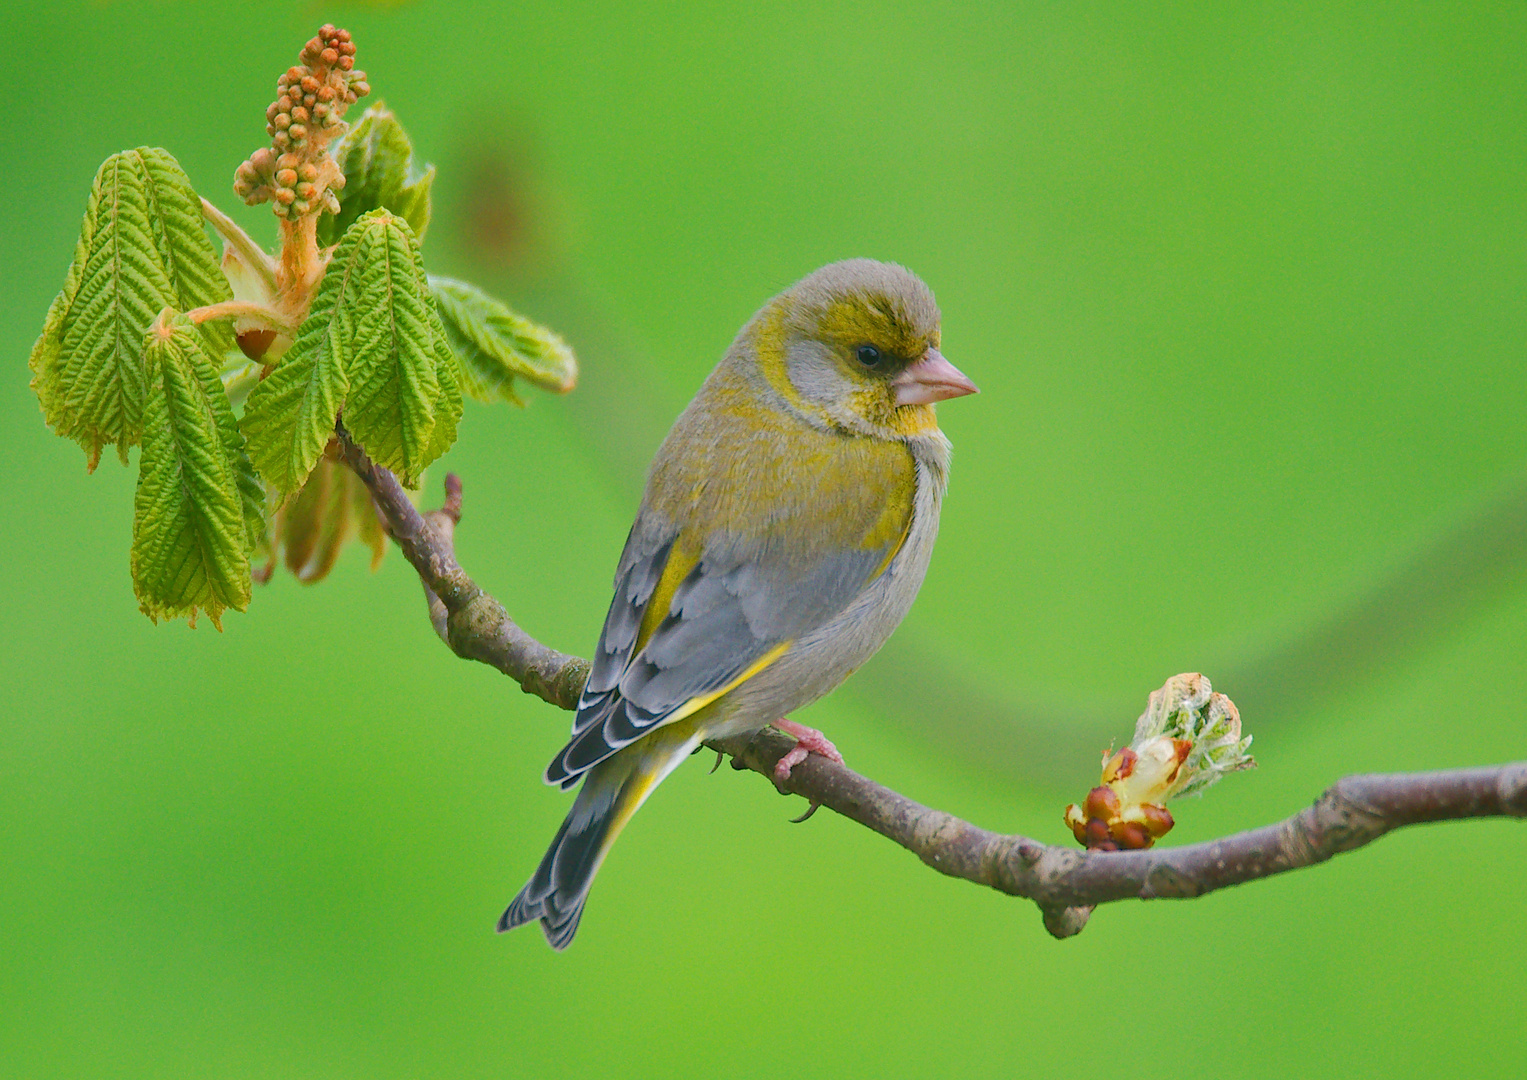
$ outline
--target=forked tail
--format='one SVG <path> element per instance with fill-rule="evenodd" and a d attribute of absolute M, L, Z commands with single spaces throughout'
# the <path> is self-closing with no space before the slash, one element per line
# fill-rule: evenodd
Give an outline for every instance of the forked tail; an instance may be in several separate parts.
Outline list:
<path fill-rule="evenodd" d="M 574 803 L 532 878 L 509 905 L 497 924 L 500 933 L 539 918 L 549 944 L 558 951 L 567 947 L 576 932 L 592 882 L 611 845 L 632 816 L 656 786 L 697 747 L 702 737 L 686 722 L 659 729 L 590 769 Z"/>

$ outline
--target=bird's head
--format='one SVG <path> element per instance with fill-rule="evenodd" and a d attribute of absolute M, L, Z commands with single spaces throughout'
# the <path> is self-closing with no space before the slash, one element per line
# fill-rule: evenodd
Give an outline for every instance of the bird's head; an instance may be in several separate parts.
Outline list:
<path fill-rule="evenodd" d="M 933 402 L 977 392 L 975 385 L 940 354 L 940 313 L 931 291 L 917 276 L 901 266 L 862 258 L 830 264 L 811 274 L 775 298 L 756 321 L 758 361 L 766 377 L 791 406 L 816 421 L 873 435 L 902 438 L 936 429 Z"/>

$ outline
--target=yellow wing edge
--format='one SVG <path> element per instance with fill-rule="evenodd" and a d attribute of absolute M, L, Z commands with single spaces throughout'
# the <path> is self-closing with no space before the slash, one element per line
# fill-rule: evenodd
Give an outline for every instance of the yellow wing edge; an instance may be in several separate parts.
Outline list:
<path fill-rule="evenodd" d="M 691 716 L 763 671 L 779 659 L 794 644 L 793 640 L 788 640 L 773 647 L 750 666 L 734 680 L 717 690 L 691 699 L 664 719 L 662 727 L 678 722 Z"/>

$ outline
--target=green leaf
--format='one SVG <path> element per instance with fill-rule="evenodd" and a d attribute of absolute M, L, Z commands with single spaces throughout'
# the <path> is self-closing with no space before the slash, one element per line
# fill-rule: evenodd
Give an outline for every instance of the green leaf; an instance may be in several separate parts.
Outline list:
<path fill-rule="evenodd" d="M 375 462 L 394 471 L 406 486 L 416 486 L 424 468 L 453 444 L 462 406 L 454 362 L 430 297 L 419 247 L 407 222 L 383 209 L 363 215 L 348 231 L 340 249 L 355 240 L 353 279 L 357 316 L 346 353 L 351 388 L 344 407 L 344 423 L 350 434 Z"/>
<path fill-rule="evenodd" d="M 336 191 L 340 208 L 338 214 L 323 214 L 317 227 L 320 244 L 333 244 L 362 214 L 382 207 L 406 219 L 421 243 L 431 214 L 430 192 L 435 173 L 433 165 L 417 172 L 412 145 L 395 115 L 379 102 L 369 107 L 358 122 L 331 148 L 331 155 L 345 175 L 345 185 Z"/>
<path fill-rule="evenodd" d="M 572 350 L 559 335 L 526 319 L 471 284 L 454 279 L 432 276 L 428 280 L 450 344 L 461 362 L 463 390 L 477 400 L 487 402 L 499 398 L 519 404 L 512 382 L 516 375 L 546 390 L 564 394 L 576 385 L 578 370 Z"/>
<path fill-rule="evenodd" d="M 141 441 L 144 398 L 143 347 L 145 332 L 163 307 L 187 310 L 232 298 L 204 225 L 199 198 L 175 159 L 163 149 L 142 147 L 112 155 L 100 167 L 89 197 L 74 258 L 63 289 L 51 305 L 42 332 L 31 353 L 32 384 L 50 427 L 84 447 L 92 471 L 105 445 L 115 443 L 125 464 L 128 448 Z M 197 329 L 211 353 L 220 355 L 234 347 L 230 329 L 222 324 Z"/>
<path fill-rule="evenodd" d="M 141 610 L 155 620 L 188 615 L 193 623 L 198 609 L 205 610 L 218 628 L 224 608 L 245 609 L 251 596 L 250 554 L 263 531 L 262 491 L 244 451 L 244 445 L 214 362 L 206 353 L 204 338 L 186 316 L 167 314 L 149 330 L 144 350 L 143 444 L 135 499 L 131 569 Z"/>
<path fill-rule="evenodd" d="M 359 219 L 343 235 L 295 341 L 274 371 L 250 393 L 242 422 L 253 458 L 264 478 L 281 492 L 297 492 L 320 458 L 342 407 L 347 431 L 375 462 L 395 471 L 406 485 L 415 485 L 424 468 L 452 445 L 461 408 L 455 361 L 429 298 L 419 248 L 406 221 L 385 210 L 373 210 Z"/>
<path fill-rule="evenodd" d="M 364 237 L 361 231 L 351 230 L 336 249 L 292 346 L 284 353 L 275 369 L 249 393 L 242 421 L 251 456 L 264 479 L 282 494 L 296 492 L 314 467 L 334 433 L 334 424 L 349 387 L 347 355 L 364 299 L 356 294 Z"/>
<path fill-rule="evenodd" d="M 463 412 L 462 381 L 462 368 L 447 338 L 446 332 L 435 304 L 427 302 L 426 306 L 434 340 L 439 393 L 435 401 L 436 422 L 427 456 L 428 461 L 436 460 L 450 449 L 457 437 L 457 425 Z M 419 484 L 423 479 L 422 467 L 418 477 Z"/>

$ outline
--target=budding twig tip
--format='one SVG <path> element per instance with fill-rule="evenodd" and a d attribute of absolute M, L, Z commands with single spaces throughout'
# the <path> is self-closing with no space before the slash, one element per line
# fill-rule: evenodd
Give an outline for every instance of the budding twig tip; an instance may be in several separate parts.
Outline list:
<path fill-rule="evenodd" d="M 159 313 L 149 327 L 149 334 L 155 337 L 162 342 L 170 340 L 175 335 L 170 323 L 178 314 L 172 307 L 166 306 Z"/>
<path fill-rule="evenodd" d="M 1174 676 L 1150 696 L 1145 713 L 1138 719 L 1132 744 L 1104 760 L 1100 785 L 1090 792 L 1082 806 L 1068 805 L 1063 819 L 1079 842 L 1094 850 L 1142 849 L 1150 846 L 1173 827 L 1174 820 L 1163 804 L 1170 798 L 1200 792 L 1227 773 L 1255 765 L 1247 750 L 1252 739 L 1242 736 L 1238 711 L 1228 697 L 1214 692 L 1208 679 L 1198 672 Z"/>

